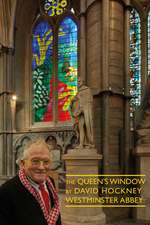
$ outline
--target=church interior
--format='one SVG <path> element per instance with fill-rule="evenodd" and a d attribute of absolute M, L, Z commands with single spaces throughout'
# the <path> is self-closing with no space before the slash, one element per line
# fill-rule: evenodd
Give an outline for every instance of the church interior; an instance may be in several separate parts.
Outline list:
<path fill-rule="evenodd" d="M 40 136 L 55 149 L 53 171 L 56 176 L 60 195 L 64 194 L 65 184 L 66 167 L 64 156 L 77 145 L 78 140 L 74 129 L 70 107 L 72 100 L 78 92 L 78 80 L 80 76 L 84 82 L 91 90 L 93 98 L 93 120 L 94 142 L 98 154 L 102 156 L 98 166 L 98 174 L 143 174 L 147 177 L 143 192 L 146 208 L 127 207 L 121 208 L 103 208 L 106 218 L 106 223 L 113 224 L 117 221 L 138 221 L 142 225 L 150 223 L 150 101 L 150 0 L 61 0 L 57 1 L 43 0 L 0 0 L 0 118 L 0 183 L 4 182 L 15 175 L 18 170 L 16 160 L 22 152 L 27 142 Z M 121 225 L 127 225 L 131 222 L 125 222 Z"/>

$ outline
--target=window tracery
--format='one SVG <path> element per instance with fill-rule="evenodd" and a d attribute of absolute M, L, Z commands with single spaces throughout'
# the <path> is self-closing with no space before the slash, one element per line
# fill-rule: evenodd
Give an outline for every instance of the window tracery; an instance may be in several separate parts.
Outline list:
<path fill-rule="evenodd" d="M 34 124 L 37 122 L 55 122 L 53 123 L 62 122 L 71 122 L 71 116 L 69 108 L 72 98 L 76 95 L 77 89 L 78 60 L 78 27 L 74 13 L 72 13 L 72 8 L 59 17 L 57 13 L 52 17 L 52 15 L 48 10 L 52 9 L 56 9 L 60 5 L 66 9 L 69 3 L 67 0 L 63 1 L 50 1 L 43 1 L 43 7 L 46 7 L 48 16 L 44 17 L 43 15 L 39 16 L 33 28 L 32 33 L 32 100 L 32 123 Z"/>

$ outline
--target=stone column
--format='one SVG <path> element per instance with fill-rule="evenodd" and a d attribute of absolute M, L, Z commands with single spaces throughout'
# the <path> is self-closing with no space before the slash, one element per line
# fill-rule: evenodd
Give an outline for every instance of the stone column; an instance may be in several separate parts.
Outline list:
<path fill-rule="evenodd" d="M 0 149 L 3 149 L 0 153 L 0 166 L 1 164 L 0 170 L 0 174 L 4 175 L 5 176 L 10 176 L 12 173 L 12 163 L 13 165 L 12 158 L 12 151 L 13 153 L 12 144 L 12 117 L 10 105 L 10 101 L 12 96 L 13 90 L 13 71 L 12 67 L 13 53 L 13 49 L 9 48 L 5 46 L 1 46 L 0 57 L 0 76 L 1 80 L 0 89 L 0 103 L 2 107 L 1 106 L 0 117 L 0 128 L 1 132 L 0 139 Z"/>
<path fill-rule="evenodd" d="M 102 158 L 101 155 L 97 154 L 97 152 L 95 148 L 91 148 L 93 149 L 77 149 L 69 150 L 68 154 L 64 155 L 64 159 L 66 164 L 66 174 L 73 175 L 90 175 L 94 174 L 98 174 L 98 168 L 99 160 Z M 105 215 L 101 207 L 80 207 L 80 205 L 77 206 L 79 207 L 66 207 L 66 203 L 65 198 L 68 195 L 65 195 L 63 200 L 62 203 L 62 208 L 61 212 L 63 225 L 101 225 L 99 224 L 104 225 L 105 223 Z M 95 197 L 95 195 L 90 194 L 86 194 L 86 197 Z M 70 188 L 70 185 L 67 181 L 66 186 L 66 190 Z M 79 176 L 72 177 L 77 181 L 78 177 Z M 83 185 L 82 188 L 88 187 L 88 185 Z M 73 196 L 71 193 L 69 196 Z"/>
<path fill-rule="evenodd" d="M 102 97 L 102 113 L 103 117 L 102 124 L 102 136 L 103 156 L 103 172 L 106 173 L 107 173 L 109 165 L 109 144 L 108 140 L 109 136 L 109 126 L 108 122 L 109 112 L 109 92 L 106 90 L 109 90 L 109 65 L 108 67 L 109 61 L 108 62 L 109 58 L 109 0 L 103 0 L 102 3 L 102 47 L 102 81 L 102 90 L 104 90 L 104 94 Z"/>
<path fill-rule="evenodd" d="M 80 67 L 79 65 L 80 70 L 79 73 L 83 80 L 86 81 L 86 27 L 85 22 L 86 24 L 85 17 L 86 8 L 86 4 L 85 0 L 81 0 L 80 3 L 80 41 L 79 39 L 80 43 Z"/>
<path fill-rule="evenodd" d="M 130 96 L 130 90 L 129 85 L 130 81 L 129 72 L 129 63 L 130 65 L 129 58 L 130 55 L 129 50 L 130 41 L 129 38 L 129 28 L 130 30 L 129 24 L 130 10 L 129 1 L 126 2 L 125 13 L 125 25 L 124 23 L 125 29 L 125 39 L 124 43 L 125 59 L 125 80 L 124 88 L 125 104 L 125 136 L 124 140 L 125 146 L 124 145 L 125 150 L 125 154 L 123 162 L 123 170 L 128 173 L 129 167 L 129 157 L 130 139 Z"/>

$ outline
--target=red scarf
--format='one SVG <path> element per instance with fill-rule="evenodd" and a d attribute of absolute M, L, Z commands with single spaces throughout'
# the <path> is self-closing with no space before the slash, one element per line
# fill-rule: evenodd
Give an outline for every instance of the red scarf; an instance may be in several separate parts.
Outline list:
<path fill-rule="evenodd" d="M 46 181 L 47 184 L 49 189 L 51 190 L 53 197 L 54 201 L 54 205 L 51 209 L 49 213 L 48 213 L 42 200 L 39 193 L 33 188 L 27 178 L 23 169 L 20 169 L 19 172 L 19 178 L 24 187 L 32 194 L 39 203 L 42 210 L 45 218 L 47 222 L 48 225 L 56 225 L 56 222 L 60 213 L 58 197 L 57 193 L 50 179 L 48 178 Z"/>

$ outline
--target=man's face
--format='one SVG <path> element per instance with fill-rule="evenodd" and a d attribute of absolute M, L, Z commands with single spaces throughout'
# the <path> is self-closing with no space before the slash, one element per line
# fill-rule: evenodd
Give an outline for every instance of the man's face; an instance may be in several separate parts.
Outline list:
<path fill-rule="evenodd" d="M 21 163 L 21 167 L 25 170 L 25 174 L 30 177 L 33 181 L 37 183 L 41 183 L 45 181 L 47 177 L 49 172 L 50 162 L 50 154 L 48 148 L 44 145 L 38 145 L 34 144 L 30 146 L 26 159 L 22 160 Z"/>

